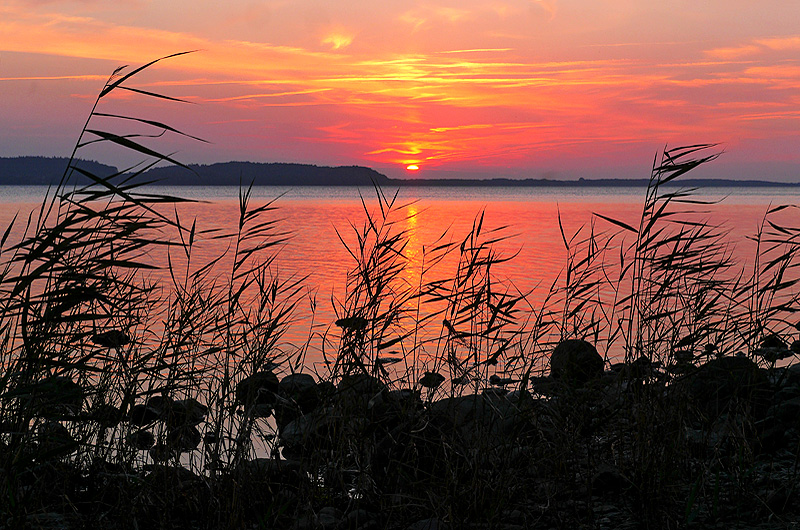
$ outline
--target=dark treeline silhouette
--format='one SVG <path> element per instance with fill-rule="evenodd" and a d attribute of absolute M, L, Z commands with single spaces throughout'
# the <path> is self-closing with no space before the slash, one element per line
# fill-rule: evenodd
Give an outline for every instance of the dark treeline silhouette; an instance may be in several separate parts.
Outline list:
<path fill-rule="evenodd" d="M 388 184 L 388 180 L 386 176 L 372 169 L 361 166 L 344 166 L 334 167 L 305 164 L 284 163 L 225 162 L 208 165 L 187 165 L 192 171 L 176 166 L 154 168 L 143 175 L 146 180 L 155 180 L 162 184 L 175 185 L 205 185 L 205 186 L 250 184 L 259 185 L 294 186 L 338 185 L 347 186 L 370 185 L 373 181 L 380 185 Z"/>
<path fill-rule="evenodd" d="M 174 166 L 153 168 L 136 177 L 143 182 L 162 185 L 172 185 L 217 186 L 246 184 L 284 186 L 370 186 L 374 183 L 383 186 L 427 186 L 532 187 L 647 187 L 649 179 L 617 179 L 611 178 L 595 179 L 559 180 L 543 178 L 514 179 L 508 178 L 475 179 L 465 178 L 425 178 L 403 179 L 390 178 L 374 169 L 362 166 L 340 166 L 336 167 L 289 163 L 224 162 L 207 165 L 190 163 L 187 167 Z M 68 158 L 26 156 L 28 157 L 0 158 L 0 185 L 40 185 L 57 184 L 67 166 Z M 795 186 L 799 183 L 782 183 L 764 180 L 710 179 L 682 179 L 679 185 L 689 187 L 762 187 Z M 110 176 L 117 172 L 117 168 L 92 161 L 81 160 L 76 163 L 97 175 Z"/>
<path fill-rule="evenodd" d="M 57 185 L 69 163 L 69 158 L 61 157 L 24 156 L 20 157 L 0 157 L 0 185 Z M 83 160 L 74 161 L 78 167 L 85 169 L 96 175 L 107 177 L 112 175 L 118 171 L 115 167 L 93 161 Z M 84 177 L 83 182 L 89 182 Z"/>

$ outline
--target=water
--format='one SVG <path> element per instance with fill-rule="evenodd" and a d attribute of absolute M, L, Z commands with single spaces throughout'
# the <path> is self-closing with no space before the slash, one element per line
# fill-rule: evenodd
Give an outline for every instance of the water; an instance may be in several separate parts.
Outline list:
<path fill-rule="evenodd" d="M 567 238 L 581 229 L 585 235 L 596 212 L 636 226 L 645 190 L 641 188 L 545 187 L 518 188 L 452 187 L 417 187 L 385 191 L 391 196 L 397 190 L 398 220 L 397 229 L 408 231 L 406 254 L 412 264 L 404 278 L 411 283 L 418 281 L 417 269 L 421 258 L 441 236 L 457 241 L 467 234 L 477 216 L 485 212 L 484 229 L 506 227 L 501 233 L 508 238 L 495 245 L 500 255 L 515 255 L 514 259 L 497 267 L 494 272 L 521 291 L 531 293 L 529 300 L 533 306 L 539 304 L 564 267 L 566 256 L 559 220 Z M 276 263 L 279 274 L 305 276 L 308 296 L 316 296 L 317 306 L 315 321 L 321 328 L 330 327 L 336 317 L 330 299 L 343 299 L 347 271 L 355 263 L 340 239 L 353 248 L 357 245 L 354 230 L 365 222 L 364 204 L 374 212 L 378 207 L 374 189 L 344 187 L 258 187 L 252 193 L 254 206 L 275 199 L 277 210 L 270 215 L 279 219 L 279 229 L 289 233 L 292 238 L 278 250 Z M 744 264 L 755 250 L 746 237 L 753 235 L 769 206 L 781 203 L 800 203 L 800 189 L 788 188 L 716 188 L 700 191 L 696 198 L 723 202 L 709 206 L 698 206 L 699 217 L 724 226 L 735 249 L 734 256 Z M 239 189 L 234 187 L 157 187 L 147 191 L 197 199 L 202 202 L 182 206 L 179 211 L 183 222 L 188 225 L 196 217 L 199 229 L 234 230 L 237 217 Z M 47 188 L 32 186 L 0 186 L 0 229 L 4 229 L 16 212 L 26 213 L 36 209 Z M 219 242 L 199 239 L 194 257 L 197 264 L 213 258 L 225 251 Z M 302 307 L 298 313 L 299 325 L 287 337 L 290 342 L 302 341 L 309 331 L 303 327 L 310 311 Z M 618 229 L 602 219 L 594 218 L 596 231 Z"/>

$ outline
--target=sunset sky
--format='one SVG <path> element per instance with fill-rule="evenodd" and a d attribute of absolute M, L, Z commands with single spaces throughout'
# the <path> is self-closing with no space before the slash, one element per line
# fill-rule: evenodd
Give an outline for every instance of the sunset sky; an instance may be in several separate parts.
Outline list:
<path fill-rule="evenodd" d="M 137 66 L 160 56 L 186 50 L 200 51 L 160 63 L 131 85 L 191 101 L 183 105 L 130 94 L 104 102 L 100 110 L 159 120 L 211 142 L 207 144 L 166 136 L 157 144 L 185 162 L 207 163 L 234 160 L 297 162 L 331 165 L 368 165 L 393 176 L 646 177 L 655 152 L 664 146 L 717 141 L 725 152 L 703 175 L 800 181 L 800 2 L 781 0 L 659 0 L 422 0 L 416 1 L 230 0 L 226 2 L 125 0 L 103 1 L 4 0 L 0 8 L 0 156 L 40 155 L 68 156 L 95 97 L 114 68 L 121 65 Z M 105 163 L 128 164 L 124 155 L 98 153 Z M 404 169 L 412 163 L 421 168 L 413 174 Z"/>

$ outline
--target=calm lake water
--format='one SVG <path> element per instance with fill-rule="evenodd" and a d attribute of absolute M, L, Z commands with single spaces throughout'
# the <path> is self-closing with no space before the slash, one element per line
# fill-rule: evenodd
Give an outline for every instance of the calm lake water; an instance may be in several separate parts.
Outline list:
<path fill-rule="evenodd" d="M 466 236 L 477 215 L 485 211 L 484 230 L 501 227 L 508 238 L 496 246 L 503 255 L 517 254 L 513 260 L 496 268 L 495 272 L 523 291 L 531 291 L 531 304 L 537 304 L 564 267 L 566 254 L 559 225 L 559 215 L 567 238 L 582 227 L 585 233 L 596 212 L 635 225 L 640 214 L 645 190 L 641 188 L 499 188 L 469 187 L 447 188 L 400 188 L 397 196 L 398 212 L 396 228 L 408 233 L 407 257 L 414 263 L 442 236 L 457 241 Z M 280 275 L 308 275 L 307 290 L 317 298 L 316 323 L 325 327 L 335 320 L 330 297 L 343 298 L 347 270 L 352 266 L 353 260 L 337 234 L 354 249 L 356 239 L 351 224 L 359 228 L 366 220 L 362 198 L 369 209 L 377 212 L 378 204 L 373 189 L 344 187 L 260 187 L 253 190 L 253 205 L 277 198 L 272 217 L 280 220 L 278 228 L 291 234 L 290 241 L 281 247 L 276 260 Z M 770 205 L 800 203 L 800 189 L 787 188 L 716 188 L 699 191 L 696 198 L 723 201 L 713 206 L 698 206 L 699 217 L 724 226 L 735 249 L 733 254 L 744 264 L 752 255 L 753 248 L 746 238 L 753 235 Z M 149 190 L 203 201 L 180 208 L 181 218 L 188 226 L 196 216 L 199 229 L 234 229 L 238 213 L 238 189 L 233 187 L 160 187 Z M 22 186 L 0 187 L 0 229 L 4 229 L 16 212 L 28 213 L 40 203 L 46 188 Z M 201 261 L 214 258 L 226 249 L 217 242 L 199 241 L 194 259 Z M 615 226 L 595 217 L 595 230 L 616 230 Z M 286 338 L 298 341 L 306 332 L 298 330 Z M 409 269 L 407 279 L 413 282 L 415 272 Z"/>

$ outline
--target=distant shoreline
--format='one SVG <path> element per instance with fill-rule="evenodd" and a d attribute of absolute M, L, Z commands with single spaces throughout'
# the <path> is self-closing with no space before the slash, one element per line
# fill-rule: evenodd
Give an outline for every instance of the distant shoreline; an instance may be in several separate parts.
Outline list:
<path fill-rule="evenodd" d="M 388 179 L 388 184 L 403 187 L 419 187 L 423 186 L 438 187 L 577 187 L 647 187 L 649 179 L 590 179 L 564 180 L 542 179 L 516 179 L 494 178 L 485 180 L 471 179 L 417 179 L 413 180 L 397 179 Z M 786 183 L 771 181 L 723 179 L 685 179 L 666 183 L 664 186 L 685 187 L 800 187 L 800 183 Z"/>
<path fill-rule="evenodd" d="M 335 167 L 288 163 L 227 162 L 207 165 L 189 164 L 187 168 L 176 166 L 155 168 L 135 177 L 135 182 L 156 186 L 235 186 L 252 184 L 256 186 L 367 186 L 378 185 L 384 187 L 523 187 L 554 188 L 579 187 L 594 188 L 647 187 L 649 179 L 584 178 L 565 180 L 542 178 L 513 179 L 507 178 L 474 179 L 466 178 L 402 179 L 389 177 L 371 168 L 360 166 L 341 166 Z M 57 185 L 69 160 L 62 157 L 0 157 L 0 185 Z M 694 179 L 673 180 L 665 185 L 675 187 L 728 188 L 745 188 L 764 187 L 771 188 L 800 187 L 800 183 L 750 179 L 745 180 L 727 179 Z M 79 160 L 79 166 L 102 178 L 118 174 L 118 168 L 91 161 Z M 84 184 L 90 180 L 78 175 L 77 182 Z"/>

